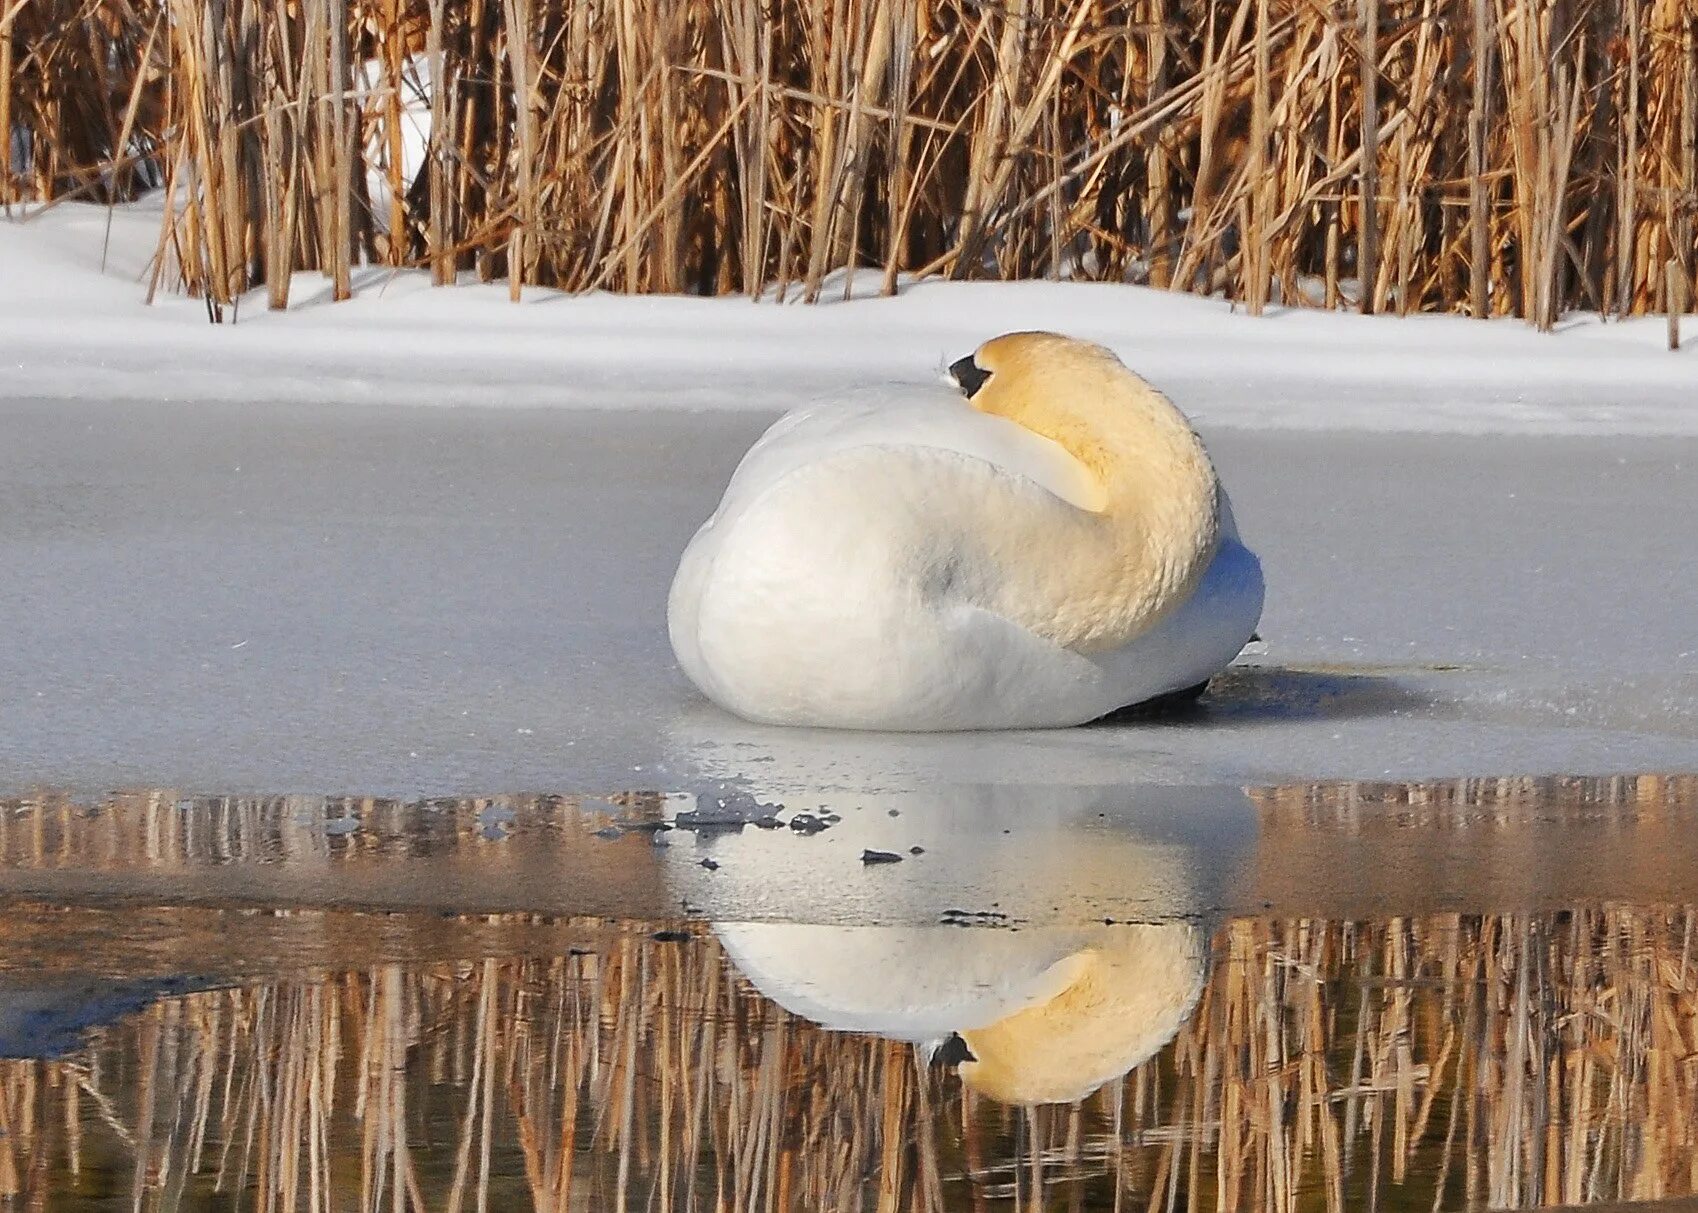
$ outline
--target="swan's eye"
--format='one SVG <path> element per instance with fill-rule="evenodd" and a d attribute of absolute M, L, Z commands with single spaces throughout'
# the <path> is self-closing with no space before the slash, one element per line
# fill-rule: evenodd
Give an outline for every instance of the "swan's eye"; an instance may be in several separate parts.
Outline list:
<path fill-rule="evenodd" d="M 973 357 L 969 355 L 954 362 L 949 369 L 952 376 L 958 384 L 967 398 L 971 399 L 990 377 L 990 372 L 981 369 L 975 362 Z"/>

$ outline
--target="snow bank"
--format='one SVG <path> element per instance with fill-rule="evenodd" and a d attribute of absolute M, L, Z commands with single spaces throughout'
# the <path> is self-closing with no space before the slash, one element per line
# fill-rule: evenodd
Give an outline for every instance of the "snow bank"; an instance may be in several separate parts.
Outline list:
<path fill-rule="evenodd" d="M 1576 317 L 1554 335 L 1540 335 L 1516 320 L 1482 323 L 1445 315 L 1389 319 L 1284 309 L 1254 320 L 1224 302 L 1127 286 L 1066 283 L 917 283 L 892 298 L 877 297 L 877 275 L 839 282 L 827 298 L 855 300 L 813 307 L 733 298 L 570 296 L 536 288 L 513 306 L 504 285 L 433 289 L 423 272 L 368 269 L 355 276 L 356 299 L 332 305 L 328 282 L 316 274 L 297 275 L 288 312 L 268 313 L 260 291 L 244 300 L 233 325 L 210 326 L 200 301 L 165 295 L 151 308 L 143 303 L 148 263 L 157 240 L 161 214 L 156 200 L 114 209 L 69 203 L 0 226 L 0 397 L 186 400 L 324 401 L 581 408 L 778 409 L 848 383 L 924 381 L 989 335 L 1016 328 L 1052 328 L 1106 342 L 1208 427 L 1442 432 L 1698 434 L 1698 318 L 1687 317 L 1685 351 L 1668 353 L 1661 318 L 1615 323 Z"/>

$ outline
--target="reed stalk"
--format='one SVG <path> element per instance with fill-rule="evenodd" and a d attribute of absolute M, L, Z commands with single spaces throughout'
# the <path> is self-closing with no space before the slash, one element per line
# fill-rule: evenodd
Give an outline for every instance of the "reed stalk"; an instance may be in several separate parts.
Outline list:
<path fill-rule="evenodd" d="M 887 292 L 909 275 L 1098 278 L 1222 294 L 1260 310 L 1267 301 L 1521 316 L 1543 328 L 1577 306 L 1623 315 L 1685 311 L 1693 299 L 1698 104 L 1690 13 L 1680 0 L 1362 0 L 1347 9 L 1295 0 L 1029 0 L 987 7 L 968 0 L 800 0 L 570 5 L 560 0 L 308 0 L 289 6 L 239 0 L 8 1 L 0 9 L 0 201 L 117 200 L 168 187 L 155 281 L 206 297 L 213 318 L 228 318 L 243 293 L 263 285 L 271 307 L 287 306 L 292 272 L 320 270 L 344 298 L 361 263 L 427 267 L 441 285 L 467 270 L 522 286 L 762 295 L 791 283 L 818 299 L 831 274 L 873 267 Z"/>

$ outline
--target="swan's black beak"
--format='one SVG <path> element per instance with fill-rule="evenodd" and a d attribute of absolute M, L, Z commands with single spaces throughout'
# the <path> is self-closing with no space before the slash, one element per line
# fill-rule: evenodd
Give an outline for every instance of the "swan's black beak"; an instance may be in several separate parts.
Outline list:
<path fill-rule="evenodd" d="M 952 1069 L 963 1063 L 977 1060 L 968 1047 L 961 1035 L 952 1032 L 933 1052 L 930 1059 L 931 1065 L 935 1067 Z"/>
<path fill-rule="evenodd" d="M 980 368 L 974 360 L 973 356 L 969 355 L 958 360 L 949 367 L 950 374 L 958 384 L 966 397 L 970 399 L 978 392 L 990 376 L 990 373 Z"/>

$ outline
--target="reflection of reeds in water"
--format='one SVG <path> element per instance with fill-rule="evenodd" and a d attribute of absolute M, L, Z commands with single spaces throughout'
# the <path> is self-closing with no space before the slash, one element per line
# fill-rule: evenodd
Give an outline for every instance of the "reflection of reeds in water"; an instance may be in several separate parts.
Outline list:
<path fill-rule="evenodd" d="M 554 959 L 398 965 L 199 994 L 159 1004 L 113 1028 L 68 1061 L 0 1065 L 0 1194 L 24 1206 L 233 1207 L 267 1210 L 390 1209 L 936 1209 L 1007 1204 L 1132 1210 L 1510 1206 L 1683 1194 L 1698 1190 L 1698 910 L 1607 907 L 1533 916 L 1442 916 L 1363 923 L 1237 919 L 1216 934 L 1216 961 L 1196 1016 L 1157 1058 L 1080 1104 L 1024 1111 L 995 1106 L 917 1069 L 905 1044 L 823 1032 L 767 1003 L 727 969 L 710 935 L 655 941 L 645 928 L 606 929 L 596 950 Z"/>
<path fill-rule="evenodd" d="M 508 821 L 536 822 L 551 828 L 595 826 L 608 820 L 650 820 L 659 816 L 666 800 L 658 793 L 633 792 L 598 798 L 552 795 L 474 797 L 413 801 L 368 797 L 263 796 L 184 799 L 167 790 L 115 795 L 95 809 L 58 795 L 0 801 L 0 866 L 36 869 L 73 866 L 86 869 L 147 868 L 152 870 L 190 864 L 255 863 L 314 858 L 351 858 L 362 854 L 425 855 L 497 841 Z"/>
<path fill-rule="evenodd" d="M 1285 811 L 1290 822 L 1299 825 L 1322 819 L 1343 822 L 1358 820 L 1364 810 L 1383 816 L 1386 807 L 1437 810 L 1467 808 L 1478 813 L 1509 806 L 1593 805 L 1635 810 L 1633 819 L 1616 812 L 1612 819 L 1621 824 L 1656 811 L 1687 813 L 1698 804 L 1698 774 L 1642 774 L 1607 776 L 1486 776 L 1409 783 L 1387 782 L 1322 782 L 1247 789 L 1247 793 L 1260 807 Z"/>
<path fill-rule="evenodd" d="M 115 795 L 96 810 L 58 795 L 0 801 L 0 868 L 43 869 L 65 866 L 99 870 L 304 859 L 352 859 L 363 855 L 422 856 L 499 841 L 500 832 L 485 827 L 483 813 L 493 810 L 516 826 L 583 834 L 610 821 L 631 825 L 655 824 L 694 804 L 690 798 L 643 790 L 594 798 L 565 795 L 517 795 L 409 801 L 369 797 L 231 797 L 185 800 L 168 791 Z M 1465 778 L 1415 783 L 1330 782 L 1247 788 L 1249 799 L 1265 811 L 1264 829 L 1304 830 L 1319 824 L 1350 826 L 1365 820 L 1385 820 L 1387 808 L 1440 813 L 1461 811 L 1473 818 L 1600 806 L 1620 825 L 1639 824 L 1655 815 L 1681 819 L 1698 809 L 1698 775 L 1624 775 L 1603 777 L 1526 776 Z"/>

